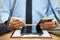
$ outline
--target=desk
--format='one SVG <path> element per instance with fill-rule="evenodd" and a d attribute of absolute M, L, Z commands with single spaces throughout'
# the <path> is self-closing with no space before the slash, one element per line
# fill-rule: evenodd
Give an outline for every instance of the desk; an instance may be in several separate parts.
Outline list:
<path fill-rule="evenodd" d="M 10 38 L 11 34 L 12 36 L 13 31 L 11 32 L 6 34 L 2 36 L 0 36 L 0 40 L 60 40 L 60 37 L 53 34 L 51 34 L 52 38 Z"/>
<path fill-rule="evenodd" d="M 55 35 L 51 34 L 52 38 L 10 38 L 10 37 L 12 33 L 12 32 L 9 33 L 4 35 L 0 37 L 0 40 L 60 40 L 60 37 Z"/>

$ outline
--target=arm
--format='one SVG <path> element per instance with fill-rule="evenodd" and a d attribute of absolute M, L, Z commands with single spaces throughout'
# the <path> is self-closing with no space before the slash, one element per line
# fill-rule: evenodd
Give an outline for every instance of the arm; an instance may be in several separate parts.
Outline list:
<path fill-rule="evenodd" d="M 56 15 L 59 18 L 59 16 L 60 14 L 59 14 L 60 13 L 60 10 L 58 5 L 58 0 L 50 0 L 52 6 L 54 11 L 55 11 Z M 53 14 L 51 8 L 49 7 L 48 16 L 49 18 L 54 18 L 54 19 L 58 23 L 58 21 L 56 19 Z M 60 36 L 60 30 L 57 30 L 57 31 L 51 31 L 51 33 L 55 34 L 56 35 Z M 58 27 L 53 28 L 52 30 L 56 30 L 56 29 L 59 29 L 59 24 Z M 57 32 L 58 31 L 58 32 Z"/>
<path fill-rule="evenodd" d="M 48 22 L 43 22 L 39 25 L 42 26 L 44 29 L 48 29 L 49 30 L 49 29 L 54 29 L 56 26 L 55 23 L 58 23 L 57 19 L 55 17 L 53 13 L 52 8 L 53 8 L 54 11 L 56 13 L 56 15 L 59 18 L 59 12 L 60 10 L 59 9 L 57 0 L 48 0 L 47 13 L 46 14 L 48 18 L 53 18 L 54 20 L 51 21 L 48 21 Z M 52 5 L 52 8 L 51 8 Z M 49 3 L 49 2 L 51 2 Z M 50 4 L 51 3 L 51 5 Z M 56 20 L 54 21 L 54 20 Z"/>
<path fill-rule="evenodd" d="M 51 6 L 52 6 L 53 9 L 56 14 L 56 15 L 59 19 L 59 13 L 60 11 L 58 5 L 58 1 L 56 0 L 50 0 L 51 5 L 49 5 L 48 3 L 48 17 L 51 18 L 53 18 L 58 24 L 58 22 L 55 17 L 52 11 Z"/>
<path fill-rule="evenodd" d="M 1 0 L 2 2 L 2 8 L 0 10 L 1 15 L 1 19 L 4 23 L 7 19 L 8 20 L 9 15 L 10 11 L 10 5 L 9 0 Z"/>

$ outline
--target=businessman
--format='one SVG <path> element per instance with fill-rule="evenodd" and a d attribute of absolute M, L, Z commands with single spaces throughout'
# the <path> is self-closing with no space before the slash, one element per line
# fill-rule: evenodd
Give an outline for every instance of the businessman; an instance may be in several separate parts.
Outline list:
<path fill-rule="evenodd" d="M 45 29 L 53 29 L 55 27 L 55 21 L 57 23 L 59 22 L 56 20 L 56 18 L 54 17 L 52 10 L 51 10 L 50 5 L 48 4 L 48 0 L 16 0 L 16 2 L 12 17 L 18 17 L 18 18 L 23 18 L 24 19 L 26 24 L 38 24 L 39 21 L 43 18 L 53 18 L 54 20 L 53 21 L 45 22 L 44 23 L 40 23 L 40 26 L 42 26 L 43 28 L 45 28 Z M 14 2 L 14 0 L 2 0 L 2 9 L 0 9 L 0 13 L 1 13 L 1 18 L 3 22 L 7 21 L 10 13 L 10 10 L 12 7 Z M 12 20 L 10 20 L 9 25 L 11 28 L 16 29 L 22 26 L 24 26 L 24 23 L 19 21 L 17 18 L 16 20 L 13 19 Z M 57 0 L 50 0 L 50 2 L 51 2 L 52 6 L 57 16 L 60 14 L 58 12 L 59 11 L 58 4 Z M 36 32 L 36 27 L 30 27 L 32 30 L 33 33 Z M 27 27 L 29 29 L 29 27 Z M 28 7 L 27 7 L 28 4 Z M 31 10 L 29 11 L 29 10 Z M 31 13 L 29 14 L 29 13 Z M 29 15 L 27 16 L 27 15 Z M 30 16 L 28 17 L 28 16 Z M 28 23 L 28 22 L 30 22 Z M 32 17 L 32 18 L 31 18 Z"/>

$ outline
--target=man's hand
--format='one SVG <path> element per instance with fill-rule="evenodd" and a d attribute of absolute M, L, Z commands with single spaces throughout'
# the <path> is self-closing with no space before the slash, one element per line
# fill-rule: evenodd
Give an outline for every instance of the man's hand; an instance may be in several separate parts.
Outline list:
<path fill-rule="evenodd" d="M 39 25 L 45 29 L 49 30 L 55 28 L 56 26 L 55 21 L 53 20 L 51 21 L 50 21 L 39 23 L 41 24 Z"/>
<path fill-rule="evenodd" d="M 11 19 L 9 23 L 9 26 L 14 29 L 18 29 L 19 27 L 23 27 L 24 25 L 24 23 L 19 21 L 18 19 Z"/>

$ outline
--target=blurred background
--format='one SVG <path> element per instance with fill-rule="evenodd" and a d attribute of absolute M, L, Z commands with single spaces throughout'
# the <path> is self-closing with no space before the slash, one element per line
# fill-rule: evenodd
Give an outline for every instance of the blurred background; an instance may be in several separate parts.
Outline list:
<path fill-rule="evenodd" d="M 0 9 L 2 6 L 1 0 L 0 1 Z M 60 9 L 60 0 L 58 0 L 59 6 Z M 0 14 L 0 18 L 1 20 L 1 15 Z M 60 15 L 59 16 L 60 18 Z M 0 22 L 1 24 L 1 21 Z"/>

